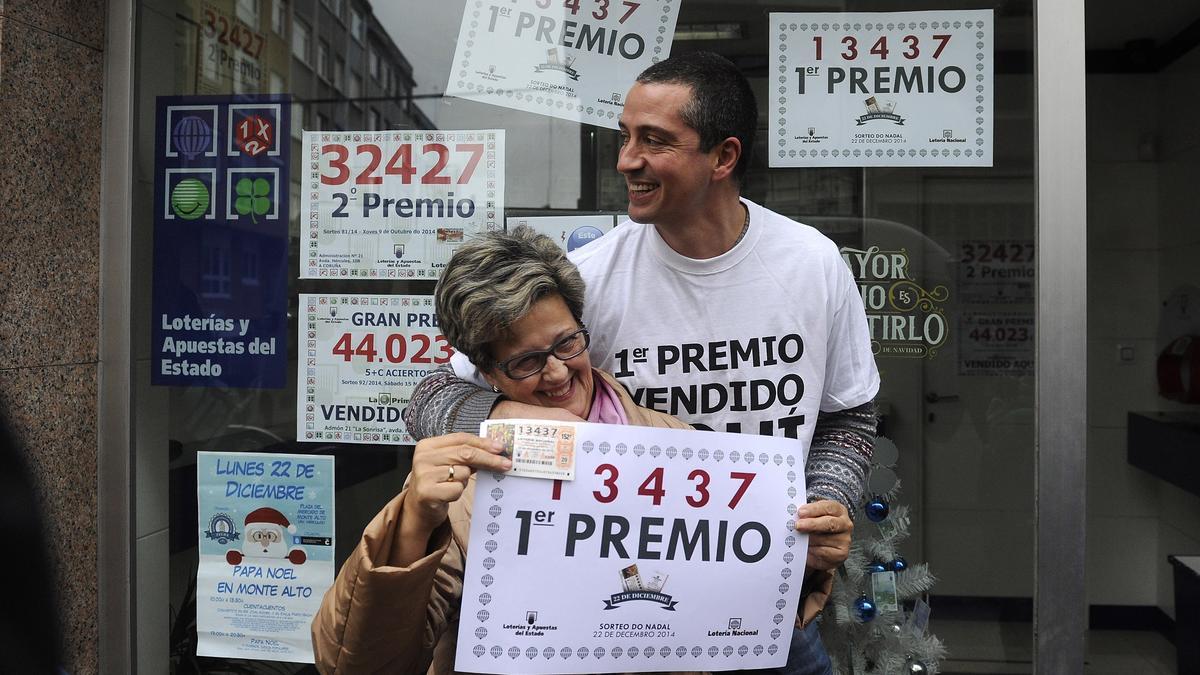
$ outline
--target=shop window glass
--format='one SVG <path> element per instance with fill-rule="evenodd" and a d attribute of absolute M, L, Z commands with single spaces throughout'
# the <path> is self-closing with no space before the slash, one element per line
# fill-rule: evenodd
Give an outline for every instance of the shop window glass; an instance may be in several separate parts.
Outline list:
<path fill-rule="evenodd" d="M 353 105 L 361 107 L 361 101 L 363 94 L 363 79 L 361 75 L 357 73 L 352 73 L 350 81 L 350 100 Z"/>
<path fill-rule="evenodd" d="M 351 16 L 351 34 L 355 40 L 361 44 L 365 42 L 365 22 L 362 13 L 356 8 L 351 8 L 350 12 Z"/>
<path fill-rule="evenodd" d="M 305 63 L 309 63 L 311 46 L 311 33 L 309 25 L 304 21 L 298 17 L 293 19 L 292 51 L 294 56 L 301 61 Z"/>
<path fill-rule="evenodd" d="M 230 270 L 229 249 L 227 245 L 216 243 L 204 245 L 202 260 L 203 268 L 201 278 L 201 292 L 205 297 L 222 298 L 230 297 Z"/>
<path fill-rule="evenodd" d="M 317 63 L 317 73 L 323 79 L 330 80 L 329 63 L 329 46 L 327 42 L 323 40 L 318 40 Z"/>
<path fill-rule="evenodd" d="M 259 23 L 260 0 L 237 0 L 236 5 L 236 12 L 237 18 L 251 28 L 257 30 Z"/>
<path fill-rule="evenodd" d="M 344 85 L 345 68 L 346 68 L 345 60 L 339 56 L 335 56 L 333 68 L 331 75 L 331 82 L 335 89 L 341 91 Z"/>
<path fill-rule="evenodd" d="M 260 53 L 236 56 L 237 68 L 199 58 L 213 41 L 201 35 L 172 42 L 175 18 L 143 0 L 138 4 L 163 25 L 147 24 L 139 38 L 142 61 L 157 70 L 138 74 L 144 100 L 159 96 L 285 93 L 292 96 L 290 134 L 283 132 L 283 156 L 291 162 L 290 185 L 270 186 L 288 212 L 286 259 L 274 262 L 253 244 L 269 213 L 256 213 L 258 195 L 247 193 L 236 239 L 197 241 L 191 294 L 208 299 L 231 299 L 243 286 L 264 296 L 281 277 L 288 299 L 277 311 L 287 330 L 288 378 L 281 388 L 151 387 L 147 376 L 139 380 L 138 453 L 164 460 L 159 482 L 170 476 L 170 524 L 170 597 L 148 607 L 187 608 L 186 579 L 194 578 L 196 561 L 196 450 L 300 451 L 338 456 L 336 561 L 339 566 L 369 519 L 403 485 L 413 446 L 357 441 L 310 442 L 298 437 L 297 421 L 303 421 L 299 332 L 301 293 L 431 296 L 435 279 L 301 279 L 301 254 L 311 243 L 301 211 L 306 167 L 301 156 L 303 131 L 505 130 L 501 217 L 588 216 L 619 222 L 630 206 L 627 182 L 615 169 L 622 142 L 613 125 L 590 124 L 437 93 L 457 89 L 453 58 L 465 4 L 430 0 L 293 2 L 269 0 L 271 28 Z M 913 358 L 894 352 L 879 359 L 885 378 L 880 400 L 889 434 L 903 452 L 898 469 L 914 519 L 906 555 L 942 578 L 934 591 L 961 597 L 1029 597 L 1028 531 L 1012 527 L 1033 502 L 1023 473 L 1031 468 L 1033 366 L 973 367 L 966 359 L 987 360 L 992 352 L 1031 353 L 1031 341 L 1006 340 L 999 348 L 969 332 L 989 320 L 1032 321 L 1033 301 L 1026 295 L 994 300 L 962 272 L 967 248 L 1002 243 L 1014 250 L 1033 239 L 1032 117 L 1028 65 L 1032 36 L 1029 4 L 1016 3 L 995 28 L 1008 62 L 993 91 L 1000 123 L 995 132 L 998 161 L 991 167 L 771 166 L 767 158 L 778 138 L 768 138 L 780 74 L 771 67 L 766 13 L 734 0 L 679 0 L 679 22 L 689 33 L 675 36 L 671 52 L 711 49 L 731 57 L 749 78 L 759 98 L 759 143 L 743 186 L 744 196 L 829 236 L 850 256 L 882 252 L 905 259 L 907 278 L 857 276 L 865 300 L 879 304 L 870 309 L 884 347 L 911 340 L 927 351 Z M 892 282 L 910 281 L 933 295 L 938 287 L 951 288 L 951 299 L 895 311 L 886 295 Z M 548 81 L 554 72 L 570 87 L 573 52 L 562 45 L 542 45 L 537 52 Z M 900 335 L 933 316 L 945 318 L 950 337 L 934 346 Z M 208 1 L 254 28 L 263 0 Z M 206 665 L 241 672 L 312 672 L 297 664 L 225 662 Z M 505 70 L 504 54 L 487 55 L 493 61 L 472 69 L 494 87 L 517 76 Z M 151 102 L 138 117 L 139 152 L 150 153 L 157 138 Z M 137 203 L 153 204 L 154 175 L 144 166 L 135 187 Z M 555 2 L 555 12 L 599 13 L 605 2 Z M 810 2 L 778 0 L 771 9 L 799 13 L 814 11 Z M 133 224 L 136 239 L 149 250 L 153 224 L 139 220 Z M 133 272 L 137 289 L 151 288 L 149 262 L 141 262 Z M 609 11 L 645 12 L 650 3 L 612 1 Z M 238 209 L 226 190 L 215 197 L 221 216 Z M 884 11 L 878 3 L 839 3 L 849 12 Z M 790 135 L 810 137 L 817 148 L 826 129 L 805 127 Z M 195 646 L 181 636 L 170 652 L 194 657 Z M 418 252 L 388 245 L 386 256 L 408 261 Z M 627 85 L 615 85 L 607 100 L 623 100 Z M 887 115 L 857 102 L 857 115 Z M 657 18 L 646 48 L 658 44 Z M 148 291 L 138 289 L 140 306 L 150 306 Z M 1028 288 L 1001 278 L 1003 290 Z M 951 646 L 970 655 L 969 639 Z M 905 47 L 887 46 L 894 62 Z M 956 9 L 971 9 L 964 0 L 948 1 Z M 200 231 L 206 221 L 179 221 Z M 883 59 L 866 44 L 864 58 Z M 1007 274 L 1012 262 L 988 268 Z M 149 325 L 137 325 L 138 335 L 151 335 Z M 896 117 L 915 114 L 898 107 Z"/>
<path fill-rule="evenodd" d="M 342 5 L 341 0 L 322 0 L 322 2 L 335 18 L 341 19 L 341 7 Z"/>
<path fill-rule="evenodd" d="M 273 32 L 279 36 L 286 39 L 286 28 L 288 21 L 288 0 L 271 0 L 271 20 Z"/>
<path fill-rule="evenodd" d="M 251 249 L 243 251 L 241 274 L 241 283 L 246 286 L 255 286 L 259 285 L 259 257 L 257 251 Z"/>

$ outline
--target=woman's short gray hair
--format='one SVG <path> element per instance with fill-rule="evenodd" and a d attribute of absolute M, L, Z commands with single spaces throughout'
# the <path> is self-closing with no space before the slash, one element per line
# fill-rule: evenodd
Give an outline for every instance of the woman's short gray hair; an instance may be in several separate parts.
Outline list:
<path fill-rule="evenodd" d="M 526 226 L 519 226 L 508 232 L 489 232 L 464 243 L 453 255 L 440 277 L 435 292 L 436 311 L 440 328 L 453 347 L 464 354 L 481 370 L 490 370 L 497 365 L 491 349 L 492 343 L 506 336 L 511 325 L 526 315 L 537 301 L 550 294 L 560 295 L 577 321 L 581 321 L 584 302 L 585 284 L 578 270 L 554 240 Z"/>

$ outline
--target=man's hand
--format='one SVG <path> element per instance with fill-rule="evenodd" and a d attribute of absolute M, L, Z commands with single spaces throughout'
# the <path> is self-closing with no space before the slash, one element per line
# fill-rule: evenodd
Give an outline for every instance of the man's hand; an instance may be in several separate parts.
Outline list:
<path fill-rule="evenodd" d="M 563 408 L 544 407 L 507 400 L 501 400 L 492 409 L 488 419 L 515 419 L 519 418 L 530 419 L 555 420 L 569 422 L 581 422 L 586 421 Z"/>
<path fill-rule="evenodd" d="M 809 534 L 807 562 L 807 568 L 818 570 L 832 570 L 842 564 L 848 557 L 853 526 L 846 507 L 839 502 L 831 500 L 821 500 L 801 505 L 797 508 L 795 530 Z"/>

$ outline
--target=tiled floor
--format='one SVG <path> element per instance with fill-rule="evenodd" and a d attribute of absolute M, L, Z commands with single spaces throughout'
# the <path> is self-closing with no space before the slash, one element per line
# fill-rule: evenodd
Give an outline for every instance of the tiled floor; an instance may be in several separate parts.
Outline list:
<path fill-rule="evenodd" d="M 1032 642 L 1031 625 L 1026 622 L 976 621 L 970 620 L 942 620 L 931 623 L 930 627 L 949 649 L 949 656 L 940 663 L 940 672 L 945 675 L 970 674 L 1015 675 L 1032 673 Z M 1176 649 L 1163 635 L 1154 631 L 1133 631 L 1089 630 L 1085 670 L 1088 675 L 1176 675 Z"/>

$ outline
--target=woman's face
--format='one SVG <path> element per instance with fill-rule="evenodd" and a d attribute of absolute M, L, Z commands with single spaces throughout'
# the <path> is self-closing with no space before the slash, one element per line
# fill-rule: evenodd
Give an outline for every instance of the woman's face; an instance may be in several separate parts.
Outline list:
<path fill-rule="evenodd" d="M 498 367 L 484 374 L 487 380 L 502 391 L 509 400 L 538 406 L 562 408 L 584 419 L 588 416 L 593 398 L 594 384 L 589 356 L 586 350 L 579 355 L 564 361 L 552 355 L 548 355 L 545 367 L 538 373 L 522 379 L 511 379 Z M 498 341 L 492 345 L 493 355 L 498 364 L 517 356 L 532 351 L 549 349 L 564 337 L 578 331 L 580 327 L 560 295 L 547 295 L 534 304 L 526 315 L 511 325 L 508 338 Z"/>

